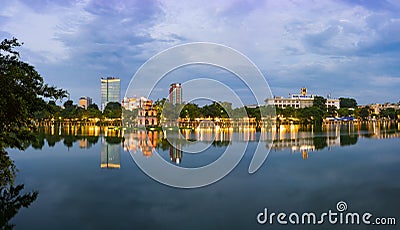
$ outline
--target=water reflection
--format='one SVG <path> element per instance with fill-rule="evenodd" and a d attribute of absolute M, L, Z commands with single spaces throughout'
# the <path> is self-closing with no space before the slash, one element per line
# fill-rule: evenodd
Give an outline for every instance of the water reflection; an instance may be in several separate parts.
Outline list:
<path fill-rule="evenodd" d="M 318 151 L 326 148 L 330 149 L 341 146 L 355 145 L 359 138 L 400 138 L 400 123 L 392 122 L 367 122 L 362 123 L 329 124 L 318 127 L 310 125 L 281 125 L 259 130 L 253 127 L 241 127 L 240 129 L 226 128 L 220 128 L 219 126 L 181 130 L 182 136 L 170 137 L 169 141 L 173 141 L 172 146 L 165 137 L 171 135 L 169 131 L 145 130 L 138 130 L 126 133 L 120 130 L 110 129 L 106 127 L 99 127 L 95 126 L 91 127 L 52 127 L 42 128 L 38 134 L 39 138 L 36 142 L 32 143 L 32 147 L 36 149 L 41 149 L 47 140 L 48 146 L 52 147 L 56 143 L 60 141 L 68 148 L 72 147 L 74 142 L 78 142 L 79 148 L 90 148 L 100 140 L 101 144 L 101 148 L 100 157 L 101 159 L 100 168 L 120 168 L 121 143 L 123 149 L 134 154 L 141 154 L 147 158 L 151 157 L 154 153 L 156 149 L 169 152 L 169 158 L 172 163 L 181 164 L 183 157 L 186 153 L 182 151 L 182 147 L 187 147 L 187 145 L 195 145 L 199 143 L 210 144 L 214 147 L 224 147 L 236 142 L 259 141 L 264 142 L 267 149 L 270 142 L 272 144 L 271 151 L 281 151 L 289 148 L 293 153 L 299 153 L 303 159 L 308 159 L 310 152 Z"/>
<path fill-rule="evenodd" d="M 120 168 L 120 156 L 121 152 L 120 145 L 120 141 L 116 142 L 116 143 L 112 141 L 108 138 L 109 141 L 107 143 L 107 137 L 102 137 L 101 142 L 101 160 L 100 167 L 103 168 L 107 168 L 111 169 Z"/>
<path fill-rule="evenodd" d="M 122 144 L 125 151 L 130 151 L 136 154 L 138 150 L 139 151 L 144 155 L 142 156 L 148 157 L 152 156 L 153 152 L 155 149 L 159 141 L 159 132 L 157 131 L 152 131 L 138 130 L 138 131 L 127 133 L 124 135 L 124 139 L 125 139 Z"/>
<path fill-rule="evenodd" d="M 5 151 L 0 150 L 0 229 L 12 229 L 15 225 L 10 223 L 10 221 L 19 211 L 23 207 L 27 208 L 37 199 L 38 195 L 37 191 L 21 194 L 25 184 L 21 184 L 14 186 L 14 182 L 16 177 L 16 172 L 17 170 L 13 162 Z"/>
<path fill-rule="evenodd" d="M 181 162 L 182 158 L 182 146 L 179 144 L 175 145 L 177 147 L 175 147 L 172 145 L 171 144 L 169 149 L 170 157 L 171 162 L 173 162 L 177 164 L 179 164 Z"/>
<path fill-rule="evenodd" d="M 39 148 L 44 145 L 55 146 L 54 148 L 43 147 L 43 151 L 35 151 L 28 149 L 26 154 L 14 153 L 15 159 L 22 170 L 20 176 L 27 186 L 40 189 L 41 199 L 36 200 L 34 206 L 13 219 L 17 226 L 24 229 L 33 228 L 71 229 L 78 228 L 113 228 L 124 229 L 134 226 L 139 229 L 171 227 L 182 228 L 195 224 L 199 229 L 212 228 L 224 222 L 228 228 L 237 228 L 252 229 L 258 227 L 255 218 L 260 209 L 266 207 L 276 210 L 295 212 L 324 211 L 331 208 L 340 200 L 345 200 L 349 205 L 349 210 L 367 211 L 380 216 L 397 216 L 399 212 L 398 204 L 399 183 L 396 177 L 399 173 L 398 139 L 381 141 L 364 139 L 398 138 L 400 131 L 398 124 L 367 123 L 363 124 L 347 124 L 318 127 L 308 126 L 282 126 L 262 132 L 252 129 L 240 130 L 184 130 L 181 138 L 200 141 L 186 144 L 201 145 L 205 143 L 212 144 L 207 154 L 196 155 L 174 150 L 166 140 L 162 131 L 138 131 L 134 133 L 122 133 L 116 130 L 102 131 L 97 134 L 88 134 L 78 131 L 76 136 L 66 132 L 56 130 L 54 135 L 42 133 L 43 139 L 34 145 Z M 133 166 L 129 154 L 120 149 L 130 150 L 150 162 L 158 153 L 166 160 L 184 167 L 194 167 L 208 162 L 228 145 L 234 145 L 238 142 L 247 140 L 255 142 L 249 144 L 249 150 L 255 149 L 256 143 L 259 139 L 266 140 L 272 139 L 275 153 L 270 154 L 267 167 L 263 167 L 256 174 L 248 175 L 247 170 L 252 154 L 247 154 L 230 175 L 212 186 L 208 186 L 188 192 L 183 190 L 162 186 L 143 175 L 138 167 L 123 167 L 126 165 Z M 119 159 L 120 169 L 108 170 L 104 167 L 99 174 L 102 147 L 108 145 L 119 146 Z M 119 199 L 105 199 L 111 194 Z M 72 143 L 74 148 L 67 152 L 67 147 Z M 81 143 L 87 150 L 79 148 Z M 104 181 L 112 181 L 105 186 Z M 109 221 L 117 219 L 128 221 Z M 158 215 L 159 219 L 150 218 Z M 227 216 L 231 217 L 227 223 Z M 109 147 L 108 154 L 112 153 Z"/>

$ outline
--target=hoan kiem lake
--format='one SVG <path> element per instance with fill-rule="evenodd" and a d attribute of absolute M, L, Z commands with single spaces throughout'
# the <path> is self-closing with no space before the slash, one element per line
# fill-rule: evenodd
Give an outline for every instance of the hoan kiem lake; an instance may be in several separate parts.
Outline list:
<path fill-rule="evenodd" d="M 180 131 L 185 139 L 196 140 L 193 145 L 210 145 L 203 152 L 192 154 L 173 147 L 165 138 L 166 133 L 158 130 L 126 132 L 94 126 L 70 127 L 44 127 L 40 129 L 39 140 L 24 151 L 12 150 L 8 151 L 18 170 L 15 184 L 25 184 L 25 191 L 38 191 L 38 198 L 27 208 L 22 208 L 10 222 L 18 229 L 145 229 L 149 228 L 170 229 L 214 229 L 321 228 L 317 225 L 284 226 L 277 223 L 260 225 L 256 216 L 266 208 L 272 212 L 300 213 L 307 212 L 320 213 L 336 209 L 337 202 L 344 201 L 349 212 L 372 213 L 374 217 L 393 217 L 400 221 L 400 166 L 400 124 L 395 122 L 376 122 L 350 123 L 328 124 L 321 127 L 294 125 L 282 125 L 272 130 L 257 130 L 251 127 L 233 131 L 216 127 Z M 136 155 L 150 162 L 157 153 L 166 161 L 177 166 L 189 168 L 205 166 L 217 160 L 228 146 L 233 149 L 242 142 L 249 142 L 245 154 L 235 169 L 222 179 L 210 185 L 193 189 L 183 189 L 166 186 L 152 179 L 137 166 L 132 157 Z M 266 135 L 274 138 L 267 161 L 253 174 L 248 174 L 248 168 L 258 142 L 265 143 L 265 152 L 269 149 L 265 140 Z M 361 225 L 331 225 L 324 223 L 325 228 L 364 229 L 374 229 L 374 226 Z M 178 138 L 174 146 L 181 145 Z M 397 226 L 385 226 L 393 229 Z"/>

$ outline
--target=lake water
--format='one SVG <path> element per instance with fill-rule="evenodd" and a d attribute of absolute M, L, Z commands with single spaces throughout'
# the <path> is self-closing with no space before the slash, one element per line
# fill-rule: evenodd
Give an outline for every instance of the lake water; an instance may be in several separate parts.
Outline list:
<path fill-rule="evenodd" d="M 147 132 L 149 140 L 143 131 L 129 134 L 123 134 L 110 130 L 103 130 L 98 127 L 91 127 L 67 129 L 47 129 L 41 136 L 41 141 L 35 143 L 25 151 L 9 150 L 10 155 L 19 171 L 16 180 L 16 184 L 23 183 L 26 191 L 38 191 L 39 195 L 29 208 L 22 208 L 11 221 L 19 229 L 219 229 L 321 228 L 321 225 L 281 225 L 275 220 L 273 224 L 259 225 L 256 216 L 266 208 L 271 212 L 299 213 L 314 212 L 318 215 L 329 210 L 337 211 L 337 202 L 344 201 L 347 205 L 347 211 L 363 213 L 368 212 L 375 217 L 396 217 L 397 226 L 384 226 L 393 229 L 399 226 L 400 216 L 400 138 L 400 123 L 369 123 L 360 125 L 353 124 L 331 125 L 319 129 L 294 125 L 282 126 L 268 133 L 247 129 L 236 132 L 229 130 L 203 130 L 183 132 L 183 136 L 190 140 L 197 140 L 189 148 L 211 145 L 201 154 L 186 153 L 170 146 L 163 138 L 162 132 L 154 131 Z M 200 167 L 217 160 L 228 146 L 235 146 L 248 141 L 248 146 L 243 158 L 234 170 L 218 182 L 197 189 L 183 189 L 166 186 L 152 179 L 140 170 L 132 158 L 132 154 L 137 154 L 150 162 L 157 154 L 172 164 L 182 167 Z M 273 145 L 266 161 L 256 173 L 250 175 L 247 170 L 259 140 L 268 149 L 265 140 L 266 135 L 273 138 Z M 374 226 L 361 225 L 330 224 L 325 222 L 324 227 L 335 229 L 375 229 Z"/>

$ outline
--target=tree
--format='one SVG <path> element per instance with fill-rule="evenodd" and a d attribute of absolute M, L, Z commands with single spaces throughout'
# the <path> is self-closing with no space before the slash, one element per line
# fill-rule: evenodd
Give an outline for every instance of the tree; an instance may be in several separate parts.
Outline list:
<path fill-rule="evenodd" d="M 232 104 L 224 102 L 225 104 L 221 105 L 223 102 L 215 102 L 215 100 L 212 104 L 203 106 L 201 109 L 201 112 L 203 117 L 207 117 L 216 118 L 216 117 L 221 118 L 226 118 L 228 117 L 228 113 L 229 112 L 225 111 L 230 109 L 232 112 L 231 105 Z"/>
<path fill-rule="evenodd" d="M 34 112 L 40 109 L 45 103 L 43 98 L 48 98 L 56 100 L 66 97 L 66 91 L 52 86 L 45 84 L 42 78 L 33 66 L 20 60 L 19 53 L 14 49 L 22 45 L 14 38 L 10 40 L 6 39 L 0 43 L 0 109 L 0 150 L 9 147 L 23 149 L 25 142 L 32 140 L 34 136 L 32 131 L 35 127 L 33 122 Z"/>
<path fill-rule="evenodd" d="M 121 118 L 122 114 L 122 107 L 120 103 L 118 102 L 109 102 L 105 108 L 103 114 L 105 117 L 110 118 Z"/>
<path fill-rule="evenodd" d="M 316 124 L 322 124 L 323 118 L 323 116 L 327 110 L 326 104 L 326 100 L 325 98 L 320 96 L 315 96 L 313 102 L 313 106 L 311 107 L 313 116 L 312 117 Z"/>
<path fill-rule="evenodd" d="M 370 113 L 370 107 L 368 106 L 361 108 L 359 112 L 359 117 L 363 118 L 361 119 L 367 119 L 365 118 L 369 117 Z"/>
<path fill-rule="evenodd" d="M 221 106 L 224 112 L 223 116 L 225 117 L 229 117 L 229 114 L 232 114 L 233 109 L 232 108 L 232 103 L 228 102 L 219 102 L 220 108 Z"/>
<path fill-rule="evenodd" d="M 326 111 L 326 99 L 323 97 L 319 96 L 315 96 L 313 102 L 313 106 L 319 108 L 323 111 Z"/>
<path fill-rule="evenodd" d="M 201 115 L 200 109 L 197 104 L 191 103 L 186 103 L 180 113 L 180 117 L 182 118 L 186 118 L 186 117 L 193 121 L 196 118 L 200 117 Z"/>
<path fill-rule="evenodd" d="M 34 134 L 35 126 L 33 119 L 35 115 L 34 113 L 43 109 L 48 105 L 44 100 L 47 98 L 54 100 L 62 99 L 67 96 L 67 91 L 45 84 L 42 78 L 33 66 L 20 60 L 19 53 L 14 49 L 22 45 L 14 38 L 10 40 L 6 39 L 0 43 L 0 147 L 0 213 L 0 223 L 3 228 L 9 229 L 14 226 L 8 223 L 11 218 L 17 214 L 18 210 L 22 207 L 27 207 L 37 198 L 38 192 L 27 193 L 20 195 L 24 185 L 22 184 L 14 186 L 14 180 L 16 173 L 16 168 L 4 149 L 7 148 L 17 148 L 22 150 L 29 145 L 26 144 L 35 140 L 36 135 Z"/>
<path fill-rule="evenodd" d="M 285 109 L 275 106 L 276 114 L 277 115 L 283 115 L 283 110 Z"/>
<path fill-rule="evenodd" d="M 61 112 L 60 115 L 64 118 L 69 118 L 67 119 L 75 118 L 79 118 L 82 113 L 82 108 L 81 108 L 76 105 L 74 105 L 72 100 L 68 100 L 63 104 L 64 108 Z"/>
<path fill-rule="evenodd" d="M 228 102 L 224 102 L 218 101 L 220 102 L 213 102 L 212 106 L 214 106 L 216 111 L 216 117 L 223 118 L 229 118 L 229 114 L 227 113 L 231 113 L 232 109 L 232 104 Z"/>
<path fill-rule="evenodd" d="M 88 118 L 100 118 L 102 114 L 97 105 L 97 104 L 94 103 L 94 104 L 89 105 L 86 111 L 83 112 L 84 116 L 86 116 Z"/>
<path fill-rule="evenodd" d="M 137 119 L 136 121 L 138 114 L 138 109 L 130 110 L 128 110 L 123 107 L 122 108 L 122 122 L 125 128 L 126 127 L 131 127 L 135 126 Z"/>
<path fill-rule="evenodd" d="M 204 118 L 205 117 L 210 117 L 212 118 L 217 117 L 220 111 L 219 110 L 215 104 L 215 102 L 214 102 L 210 105 L 205 105 L 201 108 L 201 112 Z"/>
<path fill-rule="evenodd" d="M 357 103 L 355 99 L 351 98 L 339 98 L 340 102 L 340 108 L 355 108 L 357 107 Z"/>
<path fill-rule="evenodd" d="M 260 121 L 261 119 L 261 115 L 260 108 L 258 106 L 254 108 L 255 107 L 251 108 L 245 106 L 245 110 L 249 118 L 256 118 L 257 121 Z"/>
<path fill-rule="evenodd" d="M 163 112 L 163 109 L 164 105 L 167 101 L 166 97 L 165 99 L 164 97 L 163 99 L 155 101 L 153 105 L 153 106 L 156 111 L 157 116 L 157 120 L 160 122 L 162 122 L 161 116 Z"/>
<path fill-rule="evenodd" d="M 384 109 L 380 111 L 380 116 L 383 117 L 391 119 L 396 119 L 397 115 L 396 114 L 396 110 L 393 108 L 386 108 L 388 109 Z"/>
<path fill-rule="evenodd" d="M 158 111 L 158 109 L 162 110 L 161 111 L 161 114 L 159 115 L 161 119 L 160 118 L 160 123 L 162 123 L 165 121 L 177 121 L 179 117 L 181 112 L 181 107 L 182 109 L 184 105 L 182 104 L 177 104 L 175 105 L 168 101 L 164 101 L 163 105 L 162 107 L 157 109 L 155 110 Z"/>
<path fill-rule="evenodd" d="M 238 108 L 240 107 L 233 109 L 231 113 L 233 119 L 234 118 L 241 118 L 246 117 L 248 116 L 247 112 L 245 108 L 242 107 Z"/>
<path fill-rule="evenodd" d="M 74 107 L 73 102 L 72 100 L 67 100 L 63 105 L 65 109 L 69 109 Z"/>
<path fill-rule="evenodd" d="M 346 117 L 350 115 L 350 112 L 348 108 L 341 108 L 337 111 L 339 115 L 339 116 L 344 117 Z"/>
<path fill-rule="evenodd" d="M 322 121 L 323 111 L 319 108 L 315 106 L 311 106 L 313 107 L 307 107 L 300 109 L 299 109 L 298 113 L 299 113 L 298 117 L 304 122 L 313 122 L 322 123 Z"/>
<path fill-rule="evenodd" d="M 95 103 L 91 104 L 90 104 L 87 109 L 99 110 L 99 108 L 97 104 Z"/>
<path fill-rule="evenodd" d="M 290 106 L 286 107 L 284 110 L 283 108 L 282 115 L 287 118 L 291 117 L 295 117 L 296 109 Z"/>
<path fill-rule="evenodd" d="M 336 116 L 337 112 L 337 108 L 334 106 L 328 106 L 327 110 L 326 115 L 332 117 Z"/>

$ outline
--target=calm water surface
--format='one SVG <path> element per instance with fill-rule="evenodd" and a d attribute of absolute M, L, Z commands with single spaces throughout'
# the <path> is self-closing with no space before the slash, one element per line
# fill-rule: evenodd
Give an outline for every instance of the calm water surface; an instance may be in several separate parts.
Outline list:
<path fill-rule="evenodd" d="M 272 212 L 314 212 L 319 213 L 336 210 L 337 201 L 346 201 L 349 211 L 364 213 L 368 212 L 381 217 L 395 217 L 400 222 L 400 153 L 399 148 L 400 124 L 374 124 L 359 125 L 332 125 L 316 131 L 313 127 L 282 126 L 268 134 L 274 141 L 266 162 L 255 174 L 248 174 L 248 168 L 258 141 L 265 141 L 266 133 L 248 129 L 237 132 L 219 130 L 187 131 L 183 133 L 186 138 L 199 141 L 193 143 L 194 147 L 211 144 L 202 154 L 186 153 L 171 147 L 160 132 L 151 131 L 147 140 L 144 132 L 137 132 L 118 137 L 118 133 L 93 127 L 70 130 L 52 129 L 42 133 L 42 140 L 34 144 L 25 151 L 8 150 L 19 171 L 15 182 L 25 184 L 25 191 L 37 190 L 40 196 L 28 209 L 23 209 L 10 221 L 19 229 L 143 229 L 151 228 L 167 229 L 229 229 L 322 228 L 317 225 L 296 226 L 292 225 L 284 226 L 276 224 L 259 225 L 256 220 L 257 214 L 267 208 Z M 224 151 L 227 145 L 234 146 L 249 141 L 248 147 L 244 157 L 236 168 L 223 179 L 211 185 L 195 189 L 181 189 L 169 187 L 154 181 L 141 171 L 133 160 L 131 154 L 139 154 L 148 160 L 158 153 L 168 162 L 184 167 L 198 167 L 215 161 Z M 377 226 L 355 225 L 326 225 L 325 228 L 372 229 Z M 385 226 L 395 230 L 398 226 Z"/>

